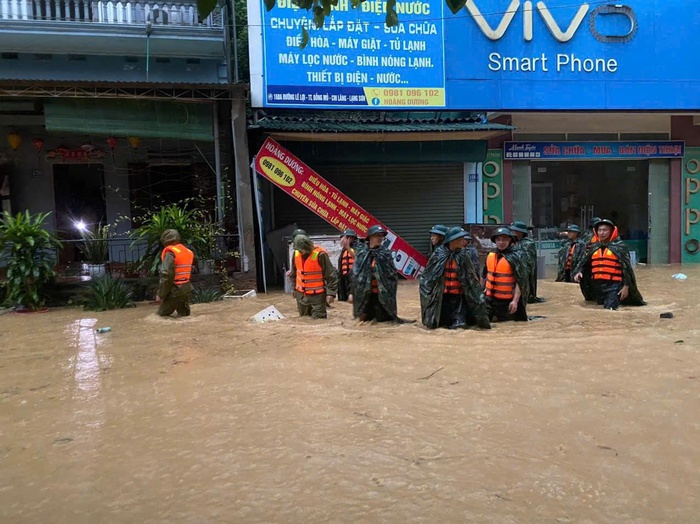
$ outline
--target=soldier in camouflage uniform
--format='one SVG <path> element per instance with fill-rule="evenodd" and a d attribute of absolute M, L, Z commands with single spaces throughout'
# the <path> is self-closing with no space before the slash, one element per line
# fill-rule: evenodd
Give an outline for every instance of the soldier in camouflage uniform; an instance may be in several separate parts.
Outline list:
<path fill-rule="evenodd" d="M 356 252 L 352 273 L 353 303 L 353 310 L 354 316 L 362 321 L 371 321 L 384 322 L 388 321 L 403 322 L 397 315 L 397 293 L 398 275 L 390 250 L 383 245 L 383 241 L 388 233 L 381 225 L 375 225 L 368 228 L 367 238 L 368 246 L 360 245 Z"/>
<path fill-rule="evenodd" d="M 430 234 L 430 253 L 432 253 L 435 249 L 443 244 L 448 229 L 447 226 L 438 224 L 432 227 L 429 232 Z"/>
<path fill-rule="evenodd" d="M 558 253 L 558 274 L 556 280 L 558 282 L 574 282 L 572 271 L 577 267 L 580 260 L 585 255 L 586 249 L 586 243 L 580 239 L 580 229 L 577 225 L 573 224 L 566 227 L 567 240 L 562 242 L 562 246 Z"/>
<path fill-rule="evenodd" d="M 294 258 L 290 272 L 290 277 L 295 287 L 294 293 L 300 316 L 310 316 L 315 319 L 327 318 L 327 308 L 334 300 L 338 290 L 338 275 L 326 251 L 316 245 L 305 235 L 297 235 L 294 240 Z"/>
<path fill-rule="evenodd" d="M 619 236 L 618 229 L 612 221 L 605 219 L 600 219 L 596 224 L 593 240 L 578 265 L 572 272 L 575 281 L 580 283 L 585 300 L 594 301 L 610 310 L 617 310 L 620 304 L 635 306 L 642 306 L 646 304 L 637 286 L 635 274 L 631 264 L 629 250 L 625 244 Z"/>
<path fill-rule="evenodd" d="M 194 253 L 181 243 L 181 238 L 178 231 L 171 229 L 162 232 L 161 241 L 164 246 L 161 256 L 160 280 L 157 299 L 160 303 L 157 315 L 168 316 L 177 311 L 179 317 L 190 315 L 190 309 L 189 302 L 193 288 L 190 282 L 192 267 L 195 262 Z"/>
<path fill-rule="evenodd" d="M 537 248 L 535 243 L 528 235 L 529 231 L 526 223 L 520 221 L 516 221 L 508 227 L 516 238 L 515 249 L 524 251 L 528 267 L 529 296 L 524 297 L 528 303 L 539 303 L 544 302 L 544 299 L 537 297 Z"/>
<path fill-rule="evenodd" d="M 593 217 L 589 225 L 589 229 L 580 236 L 581 240 L 587 245 L 591 243 L 593 238 L 595 234 L 595 230 L 596 226 L 602 219 L 598 217 Z"/>
<path fill-rule="evenodd" d="M 485 300 L 490 320 L 507 321 L 507 320 L 528 321 L 526 309 L 529 283 L 529 264 L 524 250 L 516 248 L 514 244 L 515 235 L 509 228 L 501 227 L 495 230 L 491 240 L 496 244 L 497 250 L 488 254 L 483 272 L 483 279 Z"/>
<path fill-rule="evenodd" d="M 351 229 L 346 229 L 342 234 L 340 243 L 342 250 L 338 260 L 339 285 L 338 296 L 338 300 L 343 302 L 348 301 L 352 302 L 351 286 L 352 268 L 354 264 L 355 255 L 356 251 L 355 247 L 358 242 L 357 233 Z"/>
<path fill-rule="evenodd" d="M 428 328 L 446 327 L 450 329 L 466 328 L 475 324 L 484 329 L 490 329 L 490 323 L 479 280 L 478 273 L 467 248 L 467 233 L 459 227 L 454 227 L 448 230 L 444 243 L 434 251 L 425 270 L 420 278 L 420 291 L 422 322 Z"/>

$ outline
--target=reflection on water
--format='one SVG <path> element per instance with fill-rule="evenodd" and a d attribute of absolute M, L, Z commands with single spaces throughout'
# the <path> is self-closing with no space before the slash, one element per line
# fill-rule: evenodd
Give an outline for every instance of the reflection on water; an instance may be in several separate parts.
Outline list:
<path fill-rule="evenodd" d="M 67 334 L 74 339 L 74 346 L 77 350 L 77 354 L 70 357 L 70 366 L 73 370 L 77 388 L 85 393 L 87 398 L 93 398 L 99 393 L 100 385 L 100 376 L 99 371 L 100 367 L 96 348 L 97 344 L 94 327 L 97 323 L 97 319 L 81 319 L 75 321 L 66 328 Z"/>
<path fill-rule="evenodd" d="M 111 362 L 111 356 L 98 354 L 98 346 L 101 342 L 97 337 L 95 330 L 97 319 L 89 318 L 76 320 L 67 326 L 65 331 L 70 340 L 70 345 L 77 351 L 69 359 L 69 368 L 72 375 L 77 389 L 74 399 L 85 403 L 75 412 L 83 415 L 81 422 L 86 426 L 95 427 L 103 425 L 102 408 L 94 403 L 100 399 L 102 386 L 101 366 L 108 366 Z"/>

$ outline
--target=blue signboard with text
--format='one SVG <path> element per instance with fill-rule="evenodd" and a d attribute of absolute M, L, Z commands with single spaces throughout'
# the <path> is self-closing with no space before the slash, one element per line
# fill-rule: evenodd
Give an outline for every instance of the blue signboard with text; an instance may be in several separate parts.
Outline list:
<path fill-rule="evenodd" d="M 453 15 L 442 0 L 396 0 L 399 27 L 385 28 L 385 0 L 367 0 L 354 10 L 351 0 L 339 0 L 322 29 L 314 29 L 310 13 L 294 6 L 290 0 L 278 0 L 272 11 L 266 11 L 263 0 L 249 0 L 249 10 L 252 94 L 254 107 L 287 107 L 368 109 L 561 110 L 700 110 L 700 54 L 695 43 L 700 30 L 700 12 L 695 1 L 685 0 L 628 0 L 623 4 L 561 0 L 526 1 L 514 0 L 468 0 L 458 15 Z M 302 27 L 308 28 L 309 44 L 300 50 Z"/>
<path fill-rule="evenodd" d="M 503 160 L 584 160 L 637 159 L 684 158 L 684 141 L 633 141 L 631 142 L 505 142 L 503 146 Z"/>

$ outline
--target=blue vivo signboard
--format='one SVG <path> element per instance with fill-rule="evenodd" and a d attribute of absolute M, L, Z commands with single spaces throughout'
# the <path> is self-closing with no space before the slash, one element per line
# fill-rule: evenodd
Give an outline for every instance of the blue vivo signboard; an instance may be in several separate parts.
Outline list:
<path fill-rule="evenodd" d="M 284 107 L 394 109 L 438 108 L 492 110 L 700 110 L 700 57 L 696 43 L 700 28 L 700 9 L 693 0 L 626 0 L 625 4 L 586 2 L 579 0 L 468 0 L 458 15 L 453 15 L 442 0 L 396 0 L 399 27 L 385 28 L 385 0 L 365 0 L 358 9 L 351 8 L 352 0 L 339 0 L 322 29 L 314 29 L 309 12 L 294 7 L 291 0 L 278 0 L 272 11 L 265 11 L 264 0 L 249 0 L 251 79 L 254 107 Z M 302 26 L 307 28 L 310 36 L 306 49 L 300 49 Z"/>
<path fill-rule="evenodd" d="M 505 142 L 503 146 L 503 160 L 568 160 L 579 159 L 586 160 L 609 159 L 639 159 L 662 158 L 684 158 L 684 141 L 654 141 L 648 142 L 635 141 L 631 142 Z"/>

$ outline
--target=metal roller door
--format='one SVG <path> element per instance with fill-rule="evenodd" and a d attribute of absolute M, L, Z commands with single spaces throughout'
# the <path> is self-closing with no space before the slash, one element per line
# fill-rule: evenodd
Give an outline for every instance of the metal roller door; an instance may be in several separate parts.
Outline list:
<path fill-rule="evenodd" d="M 321 175 L 420 251 L 427 254 L 429 246 L 429 230 L 435 223 L 442 223 L 449 226 L 462 224 L 464 219 L 464 164 L 404 165 L 387 165 L 321 166 L 316 169 Z M 294 222 L 310 234 L 335 234 L 337 230 L 306 208 L 276 188 L 274 194 L 275 227 L 281 227 Z"/>

